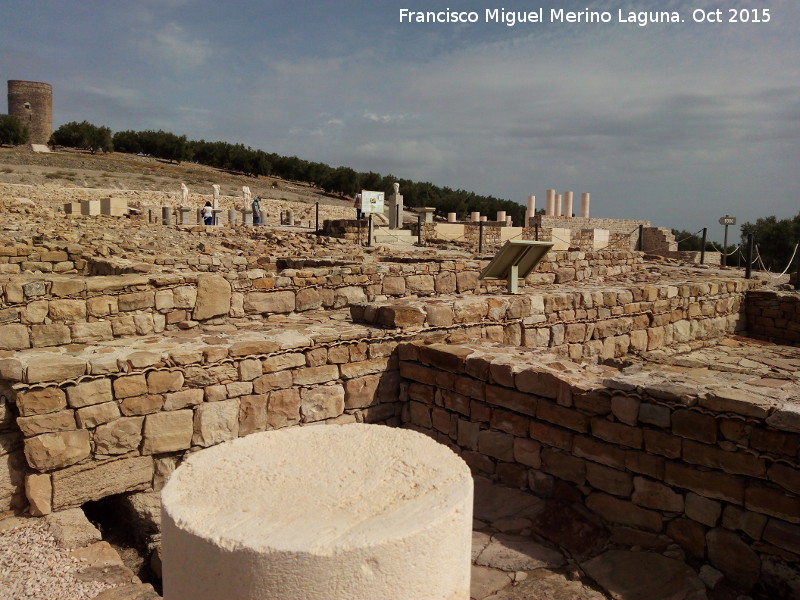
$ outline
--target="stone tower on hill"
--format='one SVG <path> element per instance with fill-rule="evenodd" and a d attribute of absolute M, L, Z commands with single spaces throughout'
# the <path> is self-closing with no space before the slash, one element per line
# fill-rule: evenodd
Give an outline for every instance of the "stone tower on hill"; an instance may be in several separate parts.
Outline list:
<path fill-rule="evenodd" d="M 46 83 L 14 80 L 8 80 L 8 114 L 17 117 L 28 129 L 30 133 L 29 143 L 46 145 L 52 133 L 52 86 Z"/>

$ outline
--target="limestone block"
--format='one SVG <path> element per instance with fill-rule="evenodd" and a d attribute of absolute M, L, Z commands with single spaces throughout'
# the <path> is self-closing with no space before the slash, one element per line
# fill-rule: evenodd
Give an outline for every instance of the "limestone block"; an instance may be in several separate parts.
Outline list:
<path fill-rule="evenodd" d="M 337 384 L 306 389 L 301 390 L 301 412 L 304 422 L 313 422 L 336 417 L 340 415 L 344 412 L 345 404 L 345 391 L 343 386 Z"/>
<path fill-rule="evenodd" d="M 84 300 L 63 299 L 50 300 L 49 307 L 49 316 L 52 320 L 69 322 L 77 320 L 85 320 L 87 312 L 86 303 Z"/>
<path fill-rule="evenodd" d="M 31 343 L 33 347 L 38 347 L 59 346 L 71 343 L 71 333 L 70 329 L 67 325 L 60 323 L 50 323 L 52 324 L 33 325 L 31 328 Z"/>
<path fill-rule="evenodd" d="M 6 325 L 0 325 L 0 350 L 17 350 L 31 347 L 31 343 L 28 329 L 25 325 L 19 324 L 8 324 Z"/>
<path fill-rule="evenodd" d="M 368 299 L 363 288 L 359 286 L 346 286 L 348 287 L 337 288 L 334 292 L 333 308 L 339 308 L 367 301 Z"/>
<path fill-rule="evenodd" d="M 136 396 L 144 395 L 148 393 L 147 381 L 144 375 L 139 374 L 115 378 L 113 385 L 113 389 L 115 398 L 120 399 Z"/>
<path fill-rule="evenodd" d="M 78 548 L 101 540 L 101 532 L 90 523 L 83 511 L 79 507 L 69 510 L 65 510 L 48 515 L 46 521 L 50 532 L 61 547 L 65 549 Z"/>
<path fill-rule="evenodd" d="M 118 313 L 118 303 L 116 297 L 103 295 L 86 299 L 87 313 L 94 317 L 102 317 Z"/>
<path fill-rule="evenodd" d="M 665 511 L 678 513 L 684 511 L 684 497 L 663 484 L 643 477 L 633 477 L 634 490 L 631 499 L 634 503 L 642 507 Z"/>
<path fill-rule="evenodd" d="M 488 302 L 486 298 L 481 296 L 460 298 L 455 301 L 453 305 L 454 315 L 455 322 L 462 323 L 477 323 L 483 320 L 488 314 Z"/>
<path fill-rule="evenodd" d="M 178 451 L 190 448 L 194 431 L 193 424 L 193 410 L 177 410 L 175 411 L 161 412 L 147 415 L 145 419 L 142 450 L 142 454 L 155 454 Z"/>
<path fill-rule="evenodd" d="M 29 473 L 25 478 L 25 490 L 29 505 L 29 513 L 33 516 L 43 516 L 52 513 L 52 488 L 50 475 Z"/>
<path fill-rule="evenodd" d="M 759 579 L 760 571 L 760 560 L 757 554 L 735 533 L 722 529 L 713 529 L 707 533 L 706 537 L 708 549 L 708 557 L 711 564 L 722 572 L 733 582 L 748 592 Z"/>
<path fill-rule="evenodd" d="M 106 321 L 98 321 L 86 323 L 74 323 L 69 326 L 71 338 L 73 343 L 83 343 L 100 341 L 113 339 L 113 329 L 110 322 Z"/>
<path fill-rule="evenodd" d="M 48 387 L 42 389 L 18 393 L 16 401 L 17 407 L 21 415 L 25 417 L 33 415 L 38 415 L 55 412 L 64 409 L 67 405 L 66 394 L 61 388 L 55 387 Z"/>
<path fill-rule="evenodd" d="M 296 306 L 296 302 L 295 293 L 291 291 L 281 291 L 277 292 L 249 292 L 245 294 L 244 304 L 243 304 L 245 312 L 250 314 L 255 313 L 265 314 L 282 313 L 290 313 L 294 311 Z"/>
<path fill-rule="evenodd" d="M 164 397 L 161 395 L 144 395 L 140 396 L 136 396 L 123 399 L 120 403 L 120 409 L 123 415 L 130 416 L 150 414 L 161 410 L 164 404 Z"/>
<path fill-rule="evenodd" d="M 251 394 L 253 391 L 253 384 L 249 382 L 234 381 L 225 385 L 226 395 L 229 398 L 233 398 Z"/>
<path fill-rule="evenodd" d="M 244 396 L 239 399 L 239 426 L 238 433 L 240 437 L 260 431 L 264 431 L 267 426 L 267 406 L 268 394 L 257 394 L 253 395 Z"/>
<path fill-rule="evenodd" d="M 4 511 L 24 508 L 24 478 L 28 469 L 23 452 L 15 451 L 10 453 L 0 455 L 0 510 Z"/>
<path fill-rule="evenodd" d="M 589 494 L 586 501 L 587 507 L 611 522 L 659 533 L 663 527 L 661 515 L 657 512 L 639 507 L 631 503 L 600 492 Z"/>
<path fill-rule="evenodd" d="M 192 286 L 180 286 L 172 289 L 174 303 L 175 307 L 181 309 L 191 309 L 195 307 L 198 291 L 196 287 Z"/>
<path fill-rule="evenodd" d="M 295 384 L 303 386 L 321 384 L 339 379 L 339 367 L 335 365 L 324 365 L 319 367 L 310 367 L 297 369 L 293 373 L 293 380 Z"/>
<path fill-rule="evenodd" d="M 404 277 L 398 276 L 385 276 L 382 281 L 382 293 L 386 295 L 401 296 L 405 295 L 406 291 L 406 281 Z"/>
<path fill-rule="evenodd" d="M 224 277 L 217 275 L 203 275 L 198 278 L 197 291 L 197 297 L 193 315 L 195 320 L 203 320 L 223 315 L 227 315 L 230 311 L 231 303 L 232 289 L 230 284 Z"/>
<path fill-rule="evenodd" d="M 150 488 L 154 472 L 152 456 L 131 456 L 84 463 L 52 473 L 53 499 L 53 511 L 60 511 L 66 508 L 82 505 L 86 502 L 100 499 L 112 495 L 141 490 Z"/>
<path fill-rule="evenodd" d="M 197 388 L 193 388 L 171 393 L 169 393 L 164 396 L 163 410 L 167 411 L 171 411 L 193 406 L 201 404 L 204 399 L 204 393 L 203 389 Z"/>
<path fill-rule="evenodd" d="M 311 288 L 307 288 L 298 290 L 295 301 L 296 303 L 295 310 L 298 312 L 318 309 L 322 307 L 322 297 L 318 290 Z"/>
<path fill-rule="evenodd" d="M 291 387 L 293 383 L 292 379 L 292 375 L 290 371 L 278 371 L 278 372 L 266 374 L 253 381 L 254 386 L 253 389 L 256 394 L 266 393 L 274 390 L 283 389 Z"/>
<path fill-rule="evenodd" d="M 112 401 L 107 403 L 98 404 L 77 409 L 76 414 L 76 420 L 80 428 L 90 429 L 113 420 L 120 416 L 120 412 L 116 402 Z"/>
<path fill-rule="evenodd" d="M 206 447 L 237 438 L 239 434 L 239 399 L 231 399 L 225 401 L 202 404 L 196 408 L 194 416 L 194 432 L 191 444 Z"/>
<path fill-rule="evenodd" d="M 110 379 L 103 378 L 81 383 L 66 388 L 67 397 L 70 407 L 75 408 L 79 408 L 111 401 L 113 398 Z"/>
<path fill-rule="evenodd" d="M 184 382 L 184 377 L 182 371 L 152 371 L 147 376 L 148 393 L 153 394 L 161 394 L 167 392 L 172 392 L 180 390 Z"/>
<path fill-rule="evenodd" d="M 300 403 L 301 405 L 300 391 L 294 388 L 271 391 L 268 398 L 267 418 L 268 425 L 273 428 L 280 428 L 295 424 L 300 421 Z"/>
<path fill-rule="evenodd" d="M 85 216 L 93 216 L 100 215 L 100 200 L 81 200 L 81 214 Z"/>
<path fill-rule="evenodd" d="M 345 400 L 345 408 L 365 408 L 379 402 L 378 391 L 381 379 L 381 374 L 374 374 L 345 380 L 344 384 Z"/>
<path fill-rule="evenodd" d="M 29 303 L 24 307 L 20 316 L 23 323 L 30 324 L 41 324 L 47 315 L 49 310 L 49 302 L 46 300 L 37 300 Z"/>
<path fill-rule="evenodd" d="M 466 291 L 471 291 L 477 289 L 480 283 L 478 277 L 479 273 L 476 271 L 461 271 L 456 274 L 456 282 L 457 292 L 460 294 Z"/>
<path fill-rule="evenodd" d="M 48 355 L 45 360 L 43 357 L 35 362 L 28 364 L 26 375 L 26 379 L 28 383 L 36 383 L 50 381 L 62 381 L 79 377 L 85 374 L 87 369 L 87 364 L 85 360 L 67 355 Z"/>
<path fill-rule="evenodd" d="M 73 410 L 64 410 L 56 412 L 26 417 L 17 417 L 17 425 L 25 436 L 32 436 L 50 432 L 68 431 L 76 429 L 75 416 Z"/>
<path fill-rule="evenodd" d="M 81 202 L 68 202 L 64 204 L 64 213 L 70 215 L 76 215 L 81 214 Z"/>
<path fill-rule="evenodd" d="M 93 435 L 96 453 L 110 455 L 123 454 L 137 449 L 141 441 L 144 417 L 123 417 L 97 427 Z"/>
<path fill-rule="evenodd" d="M 91 453 L 90 442 L 90 433 L 86 430 L 76 430 L 63 432 L 47 433 L 25 439 L 25 455 L 30 466 L 39 471 L 45 471 L 62 468 L 76 463 L 87 457 Z"/>
<path fill-rule="evenodd" d="M 429 295 L 435 291 L 435 281 L 433 275 L 411 275 L 406 278 L 406 289 L 408 294 Z"/>
<path fill-rule="evenodd" d="M 128 204 L 127 200 L 120 198 L 102 198 L 100 201 L 100 214 L 111 216 L 125 216 L 128 211 Z"/>

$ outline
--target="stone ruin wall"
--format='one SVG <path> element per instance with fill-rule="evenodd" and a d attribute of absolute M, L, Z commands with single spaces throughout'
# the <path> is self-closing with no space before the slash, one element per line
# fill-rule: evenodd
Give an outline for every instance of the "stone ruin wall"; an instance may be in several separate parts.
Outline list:
<path fill-rule="evenodd" d="M 405 424 L 453 448 L 477 473 L 579 508 L 584 506 L 606 521 L 612 541 L 663 551 L 671 541 L 681 546 L 690 561 L 705 562 L 706 557 L 734 581 L 748 589 L 782 560 L 795 565 L 800 558 L 800 428 L 795 415 L 743 397 L 739 390 L 723 387 L 699 390 L 663 382 L 638 385 L 625 375 L 609 379 L 571 372 L 554 358 L 549 365 L 527 364 L 525 356 L 509 358 L 506 352 L 492 353 L 491 348 L 414 343 L 401 344 L 398 349 Z M 573 547 L 578 555 L 590 548 Z"/>
<path fill-rule="evenodd" d="M 572 357 L 620 357 L 630 352 L 701 342 L 740 328 L 743 293 L 758 282 L 734 281 L 674 286 L 639 286 L 578 294 L 553 292 L 530 296 L 482 296 L 401 300 L 351 305 L 354 325 L 294 336 L 239 333 L 227 340 L 208 335 L 209 342 L 197 345 L 170 342 L 166 350 L 154 345 L 99 342 L 100 346 L 73 345 L 0 355 L 0 379 L 4 382 L 2 407 L 4 462 L 4 509 L 24 506 L 27 497 L 38 512 L 58 510 L 120 492 L 156 487 L 180 453 L 267 428 L 325 420 L 397 423 L 403 404 L 398 395 L 395 345 L 416 335 L 435 339 L 444 335 L 452 342 L 477 339 L 551 350 Z M 206 275 L 199 280 L 200 302 L 193 310 L 207 310 L 209 316 L 231 310 L 233 294 L 219 275 Z M 22 323 L 2 325 L 2 339 L 9 340 Z M 215 294 L 203 288 L 203 281 L 218 284 L 224 292 Z M 127 315 L 126 321 L 134 332 L 141 319 Z"/>
<path fill-rule="evenodd" d="M 746 306 L 746 315 L 749 333 L 755 337 L 779 344 L 786 345 L 800 345 L 800 295 L 796 292 L 783 292 L 755 291 L 748 294 Z"/>

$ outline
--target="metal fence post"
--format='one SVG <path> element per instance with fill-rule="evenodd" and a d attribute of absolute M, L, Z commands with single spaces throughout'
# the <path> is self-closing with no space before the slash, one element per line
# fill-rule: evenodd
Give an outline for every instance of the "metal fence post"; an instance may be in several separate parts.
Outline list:
<path fill-rule="evenodd" d="M 753 251 L 753 244 L 754 240 L 753 235 L 752 233 L 747 235 L 747 239 L 748 247 L 746 269 L 745 277 L 750 280 L 752 273 Z"/>
<path fill-rule="evenodd" d="M 707 228 L 703 228 L 702 233 L 701 251 L 700 260 L 700 264 L 702 265 L 704 264 L 705 254 L 705 250 L 707 234 Z"/>

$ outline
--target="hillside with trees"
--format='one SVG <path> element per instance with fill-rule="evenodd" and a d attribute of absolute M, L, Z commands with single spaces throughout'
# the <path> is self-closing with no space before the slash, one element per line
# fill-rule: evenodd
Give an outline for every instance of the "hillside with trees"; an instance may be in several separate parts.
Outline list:
<path fill-rule="evenodd" d="M 111 134 L 109 128 L 95 126 L 85 122 L 62 125 L 52 136 L 51 145 L 88 149 L 93 153 L 100 150 L 146 155 L 172 162 L 190 161 L 228 171 L 255 177 L 264 176 L 275 176 L 286 180 L 308 182 L 329 193 L 341 196 L 351 196 L 361 189 L 391 193 L 393 183 L 398 182 L 407 207 L 431 206 L 435 208 L 441 217 L 453 211 L 463 220 L 474 210 L 492 216 L 498 211 L 506 211 L 518 225 L 524 221 L 525 207 L 515 202 L 490 196 L 483 196 L 464 190 L 438 186 L 428 182 L 417 182 L 390 174 L 384 175 L 373 172 L 358 172 L 346 166 L 334 167 L 323 163 L 309 161 L 293 156 L 283 156 L 247 146 L 220 141 L 192 140 L 164 131 L 122 131 Z"/>

